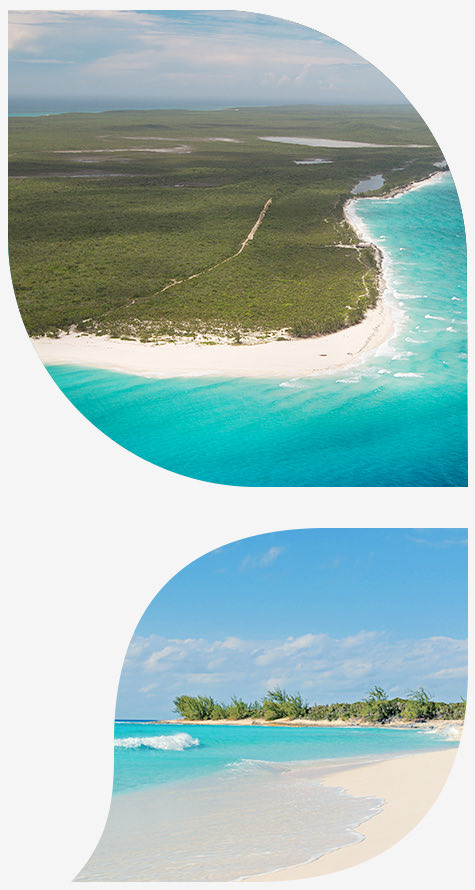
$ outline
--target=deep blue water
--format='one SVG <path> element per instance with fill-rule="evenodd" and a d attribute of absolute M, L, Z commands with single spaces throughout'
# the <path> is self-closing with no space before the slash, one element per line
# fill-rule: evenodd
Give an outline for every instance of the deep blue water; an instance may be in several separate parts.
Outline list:
<path fill-rule="evenodd" d="M 135 454 L 174 472 L 212 482 L 253 486 L 463 486 L 467 485 L 466 326 L 466 248 L 463 221 L 455 186 L 448 172 L 422 186 L 391 199 L 363 198 L 353 202 L 359 221 L 384 251 L 387 297 L 397 309 L 397 335 L 363 363 L 325 377 L 287 381 L 213 378 L 180 378 L 162 380 L 69 365 L 48 366 L 49 373 L 74 405 L 104 433 Z"/>

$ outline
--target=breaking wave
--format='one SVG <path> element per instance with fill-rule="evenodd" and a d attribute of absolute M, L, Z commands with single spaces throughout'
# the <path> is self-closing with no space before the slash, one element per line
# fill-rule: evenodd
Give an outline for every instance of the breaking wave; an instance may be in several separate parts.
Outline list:
<path fill-rule="evenodd" d="M 160 750 L 180 751 L 200 745 L 199 739 L 194 738 L 186 733 L 178 733 L 171 735 L 162 735 L 150 737 L 129 737 L 121 739 L 115 739 L 113 746 L 123 748 L 138 748 L 142 747 Z"/>

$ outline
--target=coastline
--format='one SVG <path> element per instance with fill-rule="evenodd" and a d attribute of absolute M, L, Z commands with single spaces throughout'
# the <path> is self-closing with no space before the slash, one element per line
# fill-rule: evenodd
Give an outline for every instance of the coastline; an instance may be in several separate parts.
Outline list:
<path fill-rule="evenodd" d="M 454 740 L 460 740 L 464 723 L 463 719 L 446 719 L 436 718 L 424 721 L 404 721 L 399 719 L 389 720 L 384 723 L 365 721 L 336 719 L 332 720 L 312 720 L 303 718 L 292 720 L 281 718 L 274 721 L 267 721 L 262 718 L 246 718 L 239 720 L 187 720 L 179 718 L 166 720 L 151 720 L 146 722 L 152 725 L 201 726 L 265 726 L 270 728 L 289 727 L 305 728 L 326 727 L 333 727 L 353 729 L 358 728 L 398 729 L 402 730 L 413 729 L 423 730 L 429 732 L 439 732 L 448 736 Z M 116 722 L 124 723 L 129 721 L 121 719 Z"/>
<path fill-rule="evenodd" d="M 224 763 L 219 771 L 114 793 L 100 842 L 74 881 L 218 881 L 228 882 L 288 880 L 336 871 L 367 860 L 397 842 L 425 815 L 445 783 L 458 748 L 438 745 L 415 754 L 412 750 L 396 753 L 351 754 L 351 746 L 319 760 L 243 761 Z M 217 823 L 223 836 L 215 835 Z"/>
<path fill-rule="evenodd" d="M 269 378 L 309 377 L 322 375 L 345 368 L 361 359 L 387 341 L 393 334 L 393 320 L 391 308 L 384 298 L 379 297 L 375 308 L 369 310 L 364 319 L 356 325 L 319 338 L 274 340 L 249 345 L 221 342 L 211 345 L 188 342 L 152 344 L 111 338 L 106 336 L 83 335 L 68 333 L 55 338 L 43 337 L 30 339 L 44 365 L 69 364 L 99 368 L 153 378 L 216 376 Z"/>
<path fill-rule="evenodd" d="M 388 298 L 388 281 L 391 264 L 387 252 L 372 240 L 352 206 L 360 197 L 349 197 L 343 207 L 344 218 L 358 238 L 375 249 L 380 269 L 379 294 L 375 307 L 369 310 L 361 322 L 331 334 L 305 339 L 289 338 L 286 331 L 275 332 L 275 337 L 286 338 L 261 340 L 258 334 L 251 338 L 251 342 L 235 344 L 224 338 L 215 338 L 212 345 L 207 337 L 182 338 L 175 342 L 144 343 L 137 340 L 123 340 L 71 331 L 56 338 L 44 336 L 30 339 L 44 365 L 77 365 L 160 379 L 183 377 L 216 376 L 284 379 L 322 376 L 345 369 L 362 361 L 393 337 L 396 332 L 397 307 Z M 392 198 L 438 180 L 449 172 L 439 170 L 424 179 L 371 198 L 378 201 Z"/>
<path fill-rule="evenodd" d="M 314 877 L 339 871 L 359 864 L 389 849 L 411 831 L 421 820 L 432 806 L 443 788 L 453 764 L 457 750 L 428 752 L 406 755 L 334 773 L 323 778 L 322 785 L 341 788 L 352 796 L 374 797 L 385 800 L 381 811 L 372 816 L 358 827 L 359 841 L 349 846 L 339 848 L 313 861 L 267 873 L 243 878 L 243 882 L 280 881 Z"/>

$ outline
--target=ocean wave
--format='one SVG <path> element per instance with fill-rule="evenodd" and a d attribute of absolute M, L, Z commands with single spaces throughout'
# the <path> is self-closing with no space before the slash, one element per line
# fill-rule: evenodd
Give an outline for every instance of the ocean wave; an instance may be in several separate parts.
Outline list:
<path fill-rule="evenodd" d="M 361 374 L 357 376 L 349 378 L 345 378 L 337 379 L 336 382 L 339 383 L 356 383 L 360 382 L 361 378 Z"/>
<path fill-rule="evenodd" d="M 400 372 L 394 373 L 394 377 L 416 377 L 420 378 L 424 376 L 423 374 L 412 372 L 404 372 L 406 373 Z"/>
<path fill-rule="evenodd" d="M 428 342 L 425 340 L 416 340 L 409 337 L 406 337 L 405 340 L 407 342 L 417 344 L 423 344 Z"/>
<path fill-rule="evenodd" d="M 427 295 L 414 294 L 410 294 L 395 292 L 395 296 L 400 299 L 403 300 L 409 300 L 428 299 Z"/>
<path fill-rule="evenodd" d="M 427 319 L 438 320 L 442 321 L 446 321 L 446 319 L 442 317 L 438 316 L 434 316 L 429 314 L 426 314 L 425 317 Z"/>
<path fill-rule="evenodd" d="M 130 737 L 119 739 L 115 739 L 114 744 L 115 747 L 132 749 L 142 747 L 160 750 L 180 751 L 200 745 L 199 739 L 194 738 L 187 733 L 178 733 L 171 735 L 163 735 L 148 737 Z"/>
<path fill-rule="evenodd" d="M 461 732 L 461 726 L 452 726 L 440 728 L 431 728 L 419 730 L 419 734 L 432 735 L 437 735 L 441 741 L 452 742 L 460 740 Z"/>
<path fill-rule="evenodd" d="M 241 774 L 244 773 L 246 774 L 258 771 L 265 771 L 273 773 L 277 772 L 281 773 L 288 770 L 290 766 L 281 762 L 274 762 L 265 760 L 246 758 L 241 759 L 243 760 L 234 761 L 227 764 L 226 768 L 232 772 Z"/>
<path fill-rule="evenodd" d="M 300 389 L 304 388 L 304 382 L 299 378 L 295 378 L 281 383 L 280 382 L 279 387 L 283 388 Z"/>

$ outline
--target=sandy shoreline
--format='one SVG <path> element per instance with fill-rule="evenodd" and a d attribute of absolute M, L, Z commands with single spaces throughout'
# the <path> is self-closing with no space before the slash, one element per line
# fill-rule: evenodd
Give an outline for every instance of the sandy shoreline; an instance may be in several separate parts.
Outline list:
<path fill-rule="evenodd" d="M 363 823 L 357 830 L 362 836 L 361 842 L 331 852 L 312 862 L 245 879 L 251 882 L 292 880 L 315 877 L 348 868 L 372 858 L 397 843 L 417 825 L 434 803 L 446 781 L 458 749 L 413 754 L 334 773 L 322 780 L 324 785 L 342 788 L 353 796 L 369 796 L 384 799 L 385 803 L 381 811 Z"/>
<path fill-rule="evenodd" d="M 183 727 L 196 725 L 233 726 L 264 726 L 270 728 L 289 727 L 306 728 L 325 727 L 353 729 L 357 728 L 400 729 L 415 729 L 433 732 L 437 731 L 449 736 L 455 740 L 460 740 L 464 722 L 462 719 L 449 719 L 435 718 L 430 720 L 409 722 L 398 719 L 388 720 L 384 724 L 354 719 L 350 720 L 337 719 L 333 720 L 314 720 L 303 718 L 292 720 L 282 718 L 272 721 L 267 721 L 263 718 L 255 718 L 250 717 L 237 720 L 222 719 L 218 720 L 188 720 L 180 718 L 164 720 L 153 720 L 147 721 L 153 725 L 175 725 Z"/>
<path fill-rule="evenodd" d="M 395 334 L 395 318 L 390 302 L 385 298 L 386 286 L 384 277 L 390 267 L 390 257 L 371 239 L 356 214 L 352 204 L 359 198 L 349 197 L 344 206 L 344 217 L 360 239 L 372 245 L 379 256 L 382 273 L 380 280 L 380 293 L 376 306 L 368 311 L 364 319 L 356 325 L 325 336 L 301 339 L 271 339 L 261 343 L 256 337 L 255 342 L 235 344 L 215 337 L 213 346 L 204 342 L 184 340 L 173 343 L 143 343 L 137 340 L 124 340 L 73 332 L 61 335 L 57 338 L 44 337 L 32 338 L 32 343 L 45 365 L 70 364 L 98 368 L 154 378 L 216 376 L 287 379 L 318 376 L 341 371 L 361 361 L 389 340 Z M 416 189 L 445 175 L 447 171 L 438 171 L 427 178 L 373 198 L 382 200 Z"/>
<path fill-rule="evenodd" d="M 196 376 L 213 376 L 279 378 L 315 376 L 342 369 L 359 360 L 368 352 L 376 349 L 389 339 L 394 329 L 390 305 L 380 297 L 375 308 L 370 310 L 362 322 L 333 334 L 317 338 L 266 342 L 254 345 L 219 343 L 215 345 L 200 345 L 196 343 L 154 344 L 70 333 L 54 338 L 33 338 L 32 342 L 44 364 L 71 364 L 94 367 L 155 378 L 166 378 Z"/>

